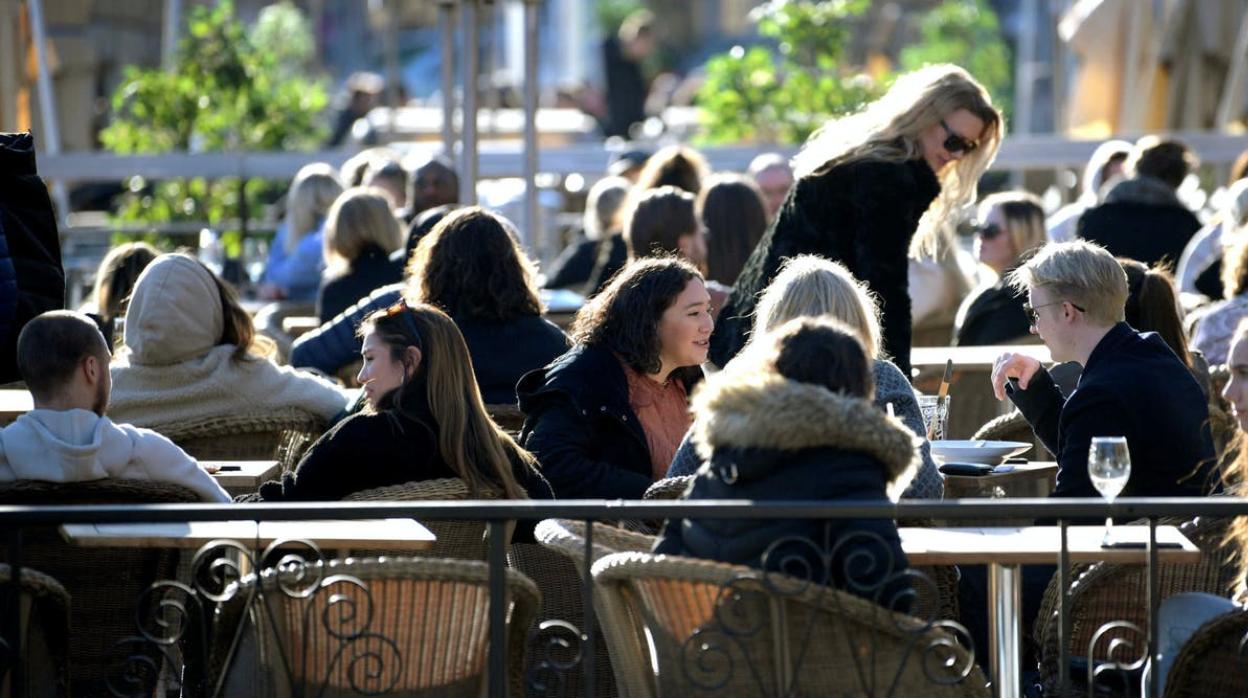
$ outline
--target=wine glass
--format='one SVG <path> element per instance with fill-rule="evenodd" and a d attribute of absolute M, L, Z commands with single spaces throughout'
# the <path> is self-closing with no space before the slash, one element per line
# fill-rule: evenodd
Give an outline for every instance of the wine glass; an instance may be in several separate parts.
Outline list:
<path fill-rule="evenodd" d="M 1096 490 L 1110 503 L 1122 492 L 1128 481 L 1131 469 L 1130 457 L 1126 438 L 1119 436 L 1092 437 L 1088 460 L 1088 474 Z M 1107 516 L 1105 532 L 1102 547 L 1111 543 L 1112 517 Z"/>

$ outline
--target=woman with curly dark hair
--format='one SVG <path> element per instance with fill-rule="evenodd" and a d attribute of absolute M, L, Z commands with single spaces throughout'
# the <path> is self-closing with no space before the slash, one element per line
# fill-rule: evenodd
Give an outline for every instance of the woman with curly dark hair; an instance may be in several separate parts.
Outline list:
<path fill-rule="evenodd" d="M 542 316 L 543 310 L 533 273 L 532 263 L 518 246 L 510 221 L 480 207 L 468 207 L 448 214 L 418 245 L 408 269 L 408 286 L 404 294 L 410 301 L 435 305 L 453 318 L 468 344 L 479 388 L 487 404 L 514 404 L 516 382 L 527 372 L 545 365 L 569 349 L 568 339 L 560 329 Z"/>
<path fill-rule="evenodd" d="M 640 498 L 649 485 L 663 476 L 690 423 L 687 394 L 701 375 L 700 365 L 706 360 L 713 323 L 710 312 L 710 298 L 701 275 L 691 264 L 674 258 L 648 258 L 629 263 L 578 315 L 571 331 L 577 346 L 548 366 L 525 375 L 517 387 L 520 407 L 526 416 L 520 443 L 537 458 L 557 498 Z"/>

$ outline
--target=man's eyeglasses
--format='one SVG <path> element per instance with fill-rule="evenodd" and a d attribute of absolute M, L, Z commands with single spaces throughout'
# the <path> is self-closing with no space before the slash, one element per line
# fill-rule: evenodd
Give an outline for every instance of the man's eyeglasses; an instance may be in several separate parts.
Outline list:
<path fill-rule="evenodd" d="M 987 223 L 975 226 L 974 230 L 979 237 L 984 240 L 990 240 L 998 236 L 1004 230 L 999 224 L 993 223 Z"/>
<path fill-rule="evenodd" d="M 1027 303 L 1023 303 L 1023 308 L 1034 327 L 1038 322 L 1038 310 L 1047 307 L 1068 303 L 1076 310 L 1080 312 L 1087 312 L 1084 308 L 1072 302 L 1063 300 L 1060 300 L 1034 307 Z"/>
<path fill-rule="evenodd" d="M 944 149 L 951 153 L 958 153 L 969 154 L 975 151 L 979 145 L 975 142 L 967 139 L 951 129 L 944 119 L 940 119 L 940 124 L 945 131 L 947 136 L 943 144 Z"/>
<path fill-rule="evenodd" d="M 387 318 L 392 317 L 397 315 L 402 317 L 404 322 L 404 326 L 413 341 L 413 345 L 419 348 L 423 349 L 423 342 L 422 337 L 416 324 L 410 313 L 410 308 L 403 297 L 400 300 L 390 306 L 383 312 L 382 317 Z"/>

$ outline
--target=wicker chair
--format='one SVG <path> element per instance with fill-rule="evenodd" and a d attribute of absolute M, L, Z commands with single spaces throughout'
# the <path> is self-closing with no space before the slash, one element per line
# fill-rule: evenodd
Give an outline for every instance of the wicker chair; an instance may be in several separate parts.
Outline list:
<path fill-rule="evenodd" d="M 484 521 L 437 520 L 424 523 L 436 537 L 435 545 L 429 550 L 413 551 L 404 555 L 486 561 L 488 553 L 487 525 Z M 465 500 L 470 499 L 468 488 L 458 477 L 432 480 L 418 481 L 356 492 L 344 497 L 342 501 L 420 501 Z M 499 495 L 493 491 L 482 491 L 474 499 L 496 499 Z M 370 556 L 370 551 L 352 551 L 358 557 Z"/>
<path fill-rule="evenodd" d="M 1219 616 L 1203 624 L 1183 645 L 1171 666 L 1163 694 L 1163 698 L 1241 698 L 1248 694 L 1248 664 L 1242 650 L 1244 640 L 1248 635 L 1248 611 L 1239 611 Z"/>
<path fill-rule="evenodd" d="M 20 562 L 24 569 L 29 566 L 54 576 L 71 595 L 69 654 L 72 659 L 69 675 L 74 695 L 106 695 L 106 680 L 119 678 L 116 660 L 125 657 L 116 645 L 122 639 L 136 635 L 136 605 L 142 593 L 154 582 L 176 578 L 179 555 L 176 550 L 125 548 L 91 548 L 68 544 L 55 527 L 23 529 L 23 543 Z M 106 479 L 73 483 L 18 481 L 0 484 L 0 503 L 13 505 L 169 503 L 200 502 L 199 498 L 193 491 L 177 485 L 147 481 Z M 155 682 L 155 677 L 144 675 L 142 680 Z M 155 662 L 158 655 L 145 653 Z"/>
<path fill-rule="evenodd" d="M 560 618 L 581 626 L 584 611 L 580 584 L 585 567 L 584 549 L 585 522 L 576 520 L 548 519 L 539 523 L 534 531 L 543 554 L 532 554 L 531 560 L 520 559 L 520 570 L 531 576 L 530 568 L 544 566 L 548 571 L 535 578 L 545 593 L 542 620 Z M 594 523 L 594 562 L 610 554 L 629 551 L 648 552 L 655 543 L 655 536 L 625 530 L 605 523 Z M 627 685 L 616 680 L 610 657 L 610 643 L 605 640 L 601 616 L 599 615 L 595 638 L 596 684 L 595 695 L 628 696 Z M 579 688 L 580 674 L 573 673 L 567 682 L 569 688 Z M 525 546 L 513 545 L 513 552 Z M 601 599 L 595 605 L 601 612 Z M 578 695 L 570 690 L 566 695 Z"/>
<path fill-rule="evenodd" d="M 324 421 L 301 409 L 290 408 L 263 412 L 234 414 L 206 419 L 152 425 L 153 429 L 169 438 L 194 458 L 206 460 L 280 460 L 284 471 L 292 471 L 305 450 L 324 432 Z"/>
<path fill-rule="evenodd" d="M 279 573 L 269 568 L 261 575 L 261 595 L 245 617 L 240 649 L 226 668 L 224 695 L 285 695 L 287 690 L 298 695 L 338 696 L 387 695 L 477 698 L 483 694 L 488 674 L 489 632 L 489 567 L 484 563 L 460 560 L 380 558 L 311 563 L 302 581 L 295 570 Z M 540 604 L 540 592 L 531 580 L 511 570 L 505 570 L 510 609 L 508 616 L 508 677 L 512 695 L 522 696 L 524 637 Z M 230 603 L 243 604 L 256 585 L 255 576 L 247 578 Z M 282 591 L 282 585 L 308 591 L 303 596 Z M 363 582 L 364 589 L 351 582 L 349 577 Z"/>
<path fill-rule="evenodd" d="M 695 475 L 687 475 L 661 479 L 649 486 L 643 495 L 643 499 L 652 500 L 673 500 L 681 498 L 695 479 Z"/>
<path fill-rule="evenodd" d="M 524 424 L 525 414 L 514 404 L 490 404 L 485 406 L 488 414 L 495 424 L 508 433 L 514 436 L 519 434 Z"/>
<path fill-rule="evenodd" d="M 1114 621 L 1129 621 L 1146 633 L 1149 628 L 1147 597 L 1147 568 L 1142 565 L 1121 565 L 1098 563 L 1075 568 L 1072 572 L 1068 612 L 1071 620 L 1069 648 L 1071 657 L 1087 657 L 1090 642 L 1102 625 Z M 1197 519 L 1182 526 L 1181 531 L 1204 552 L 1201 561 L 1193 564 L 1158 564 L 1158 601 L 1179 593 L 1199 591 L 1224 596 L 1231 588 L 1235 566 L 1231 562 L 1231 551 L 1220 544 L 1228 523 L 1224 520 Z M 1058 638 L 1060 620 L 1058 614 L 1059 577 L 1055 574 L 1046 591 L 1033 631 L 1033 636 L 1040 649 L 1040 673 L 1047 695 L 1059 695 L 1060 648 Z M 1132 642 L 1138 651 L 1145 638 L 1129 631 L 1109 631 L 1102 636 L 1093 652 L 1094 661 L 1104 661 L 1110 657 L 1110 645 L 1116 638 Z M 1085 694 L 1088 687 L 1078 685 L 1072 678 L 1072 690 Z"/>
<path fill-rule="evenodd" d="M 783 594 L 769 590 L 755 569 L 709 561 L 641 553 L 618 553 L 599 560 L 592 568 L 618 680 L 628 686 L 628 696 L 757 695 L 856 695 L 882 693 L 911 696 L 987 696 L 986 679 L 968 653 L 949 635 L 910 616 L 893 613 L 851 594 L 777 575 L 771 577 Z M 653 654 L 643 651 L 642 636 L 652 641 Z"/>
<path fill-rule="evenodd" d="M 20 695 L 24 698 L 66 698 L 69 694 L 69 594 L 55 579 L 32 568 L 22 567 L 20 574 L 19 611 L 26 631 L 21 640 L 21 658 L 25 689 Z M 0 613 L 8 613 L 8 585 L 12 579 L 9 565 L 0 565 Z M 0 696 L 6 698 L 17 695 L 10 684 L 9 661 L 7 656 L 3 662 L 5 669 L 0 686 Z M 3 631 L 7 636 L 9 629 L 7 620 Z"/>

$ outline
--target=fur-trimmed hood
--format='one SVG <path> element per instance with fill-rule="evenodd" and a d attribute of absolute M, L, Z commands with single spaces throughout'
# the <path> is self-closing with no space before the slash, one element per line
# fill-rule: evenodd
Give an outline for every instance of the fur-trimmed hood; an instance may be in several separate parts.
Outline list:
<path fill-rule="evenodd" d="M 835 393 L 821 386 L 793 381 L 768 373 L 743 373 L 729 371 L 717 374 L 695 393 L 691 409 L 696 416 L 691 437 L 703 461 L 710 460 L 715 450 L 738 449 L 787 452 L 823 448 L 862 453 L 879 462 L 883 468 L 890 495 L 895 499 L 910 482 L 920 463 L 920 439 L 897 419 L 888 416 L 866 400 Z"/>

